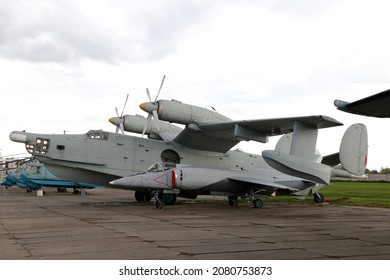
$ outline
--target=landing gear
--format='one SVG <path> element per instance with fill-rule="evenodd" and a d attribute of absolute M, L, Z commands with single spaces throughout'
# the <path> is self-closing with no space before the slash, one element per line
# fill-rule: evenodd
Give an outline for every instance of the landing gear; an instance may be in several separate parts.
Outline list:
<path fill-rule="evenodd" d="M 176 202 L 177 198 L 177 195 L 172 193 L 164 193 L 163 196 L 163 201 L 165 205 L 172 205 Z"/>
<path fill-rule="evenodd" d="M 255 209 L 256 208 L 262 208 L 264 203 L 263 200 L 267 198 L 267 197 L 268 196 L 255 193 L 253 190 L 249 190 L 247 193 L 243 193 L 241 194 L 241 198 L 246 200 L 252 203 Z M 234 207 L 238 206 L 237 205 L 238 196 L 233 194 L 232 194 L 228 196 L 228 202 L 230 206 Z"/>
<path fill-rule="evenodd" d="M 314 196 L 313 199 L 314 197 L 314 202 L 319 203 L 323 203 L 325 199 L 324 200 L 324 196 L 320 193 L 316 192 L 315 194 L 314 192 Z"/>
<path fill-rule="evenodd" d="M 169 191 L 168 192 L 161 190 L 157 190 L 159 191 L 155 191 L 152 193 L 156 201 L 155 201 L 154 205 L 155 205 L 157 209 L 161 209 L 165 207 L 165 205 L 172 205 L 176 202 L 177 198 L 177 192 L 173 192 Z"/>
<path fill-rule="evenodd" d="M 150 201 L 152 197 L 151 196 L 150 194 L 145 192 L 135 191 L 135 198 L 137 201 L 138 202 L 145 202 Z"/>
<path fill-rule="evenodd" d="M 163 197 L 164 196 L 163 191 L 158 191 L 154 192 L 154 197 L 156 200 L 155 205 L 157 209 L 162 209 L 166 206 L 165 205 Z"/>
<path fill-rule="evenodd" d="M 260 199 L 254 199 L 253 202 L 254 207 L 257 208 L 262 208 L 263 206 L 263 201 Z"/>
<path fill-rule="evenodd" d="M 237 202 L 238 196 L 228 196 L 228 201 L 229 205 L 233 207 L 237 206 Z"/>
<path fill-rule="evenodd" d="M 67 191 L 67 189 L 63 187 L 59 187 L 58 186 L 57 191 L 61 193 L 66 193 Z"/>
<path fill-rule="evenodd" d="M 165 206 L 163 202 L 158 200 L 157 199 L 155 205 L 157 209 L 163 209 Z"/>
<path fill-rule="evenodd" d="M 247 196 L 249 199 L 253 204 L 254 208 L 255 208 L 259 209 L 263 207 L 264 201 L 263 203 L 263 199 L 267 199 L 268 197 L 268 196 L 256 193 L 253 189 L 251 191 L 247 193 Z"/>

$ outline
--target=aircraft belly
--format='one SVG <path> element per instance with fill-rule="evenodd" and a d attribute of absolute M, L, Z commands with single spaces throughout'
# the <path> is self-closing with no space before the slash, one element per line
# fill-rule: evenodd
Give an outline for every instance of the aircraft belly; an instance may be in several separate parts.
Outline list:
<path fill-rule="evenodd" d="M 58 177 L 64 180 L 74 181 L 76 182 L 93 184 L 105 186 L 109 186 L 109 182 L 116 179 L 120 178 L 120 176 L 110 174 L 97 171 L 84 169 L 73 166 L 67 166 L 60 162 L 56 163 L 51 163 L 42 160 L 42 161 L 50 172 L 54 174 Z M 41 161 L 40 157 L 36 158 Z"/>
<path fill-rule="evenodd" d="M 244 191 L 245 189 L 244 187 L 231 181 L 227 179 L 225 179 L 215 183 L 205 186 L 199 189 L 200 192 L 204 191 L 213 192 L 223 192 L 240 193 Z"/>

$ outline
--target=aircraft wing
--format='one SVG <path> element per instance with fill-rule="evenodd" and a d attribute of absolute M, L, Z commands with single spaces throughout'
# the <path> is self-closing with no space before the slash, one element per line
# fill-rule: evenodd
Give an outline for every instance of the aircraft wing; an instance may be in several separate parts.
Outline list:
<path fill-rule="evenodd" d="M 318 129 L 343 125 L 335 119 L 321 115 L 316 116 L 295 117 L 287 118 L 251 120 L 231 121 L 215 122 L 211 122 L 189 125 L 173 139 L 174 142 L 194 149 L 218 152 L 225 153 L 241 141 L 246 140 L 252 140 L 264 143 L 268 142 L 268 137 L 275 136 L 293 132 L 294 122 L 299 122 Z"/>
<path fill-rule="evenodd" d="M 56 180 L 47 180 L 31 179 L 31 183 L 32 182 L 39 185 L 48 186 L 62 187 L 77 188 L 82 188 L 80 187 L 87 188 L 100 188 L 101 186 L 90 184 L 82 183 L 78 183 L 70 181 Z"/>
<path fill-rule="evenodd" d="M 323 164 L 330 166 L 335 166 L 339 164 L 340 164 L 340 162 L 339 153 L 335 153 L 333 154 L 329 154 L 331 155 L 324 156 L 321 162 Z"/>
<path fill-rule="evenodd" d="M 282 189 L 291 191 L 295 192 L 300 190 L 295 188 L 286 186 L 278 183 L 272 182 L 266 180 L 253 177 L 254 178 L 249 177 L 239 176 L 236 176 L 228 178 L 229 180 L 243 184 L 247 184 L 248 183 L 257 185 L 258 187 L 270 192 L 271 193 L 277 189 Z"/>
<path fill-rule="evenodd" d="M 334 104 L 339 110 L 354 114 L 383 118 L 390 118 L 390 89 L 380 93 L 370 96 L 360 100 L 349 103 L 344 101 L 339 100 L 335 100 Z"/>

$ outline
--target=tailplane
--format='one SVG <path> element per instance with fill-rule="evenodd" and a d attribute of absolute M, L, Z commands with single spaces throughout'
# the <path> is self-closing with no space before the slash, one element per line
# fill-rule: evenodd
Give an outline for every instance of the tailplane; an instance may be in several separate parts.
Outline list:
<path fill-rule="evenodd" d="M 281 172 L 321 184 L 329 184 L 330 178 L 334 176 L 351 177 L 351 174 L 359 176 L 364 174 L 367 161 L 367 131 L 365 125 L 361 124 L 355 124 L 349 127 L 344 135 L 340 146 L 339 155 L 341 164 L 344 170 L 336 169 L 320 162 L 321 160 L 316 152 L 317 128 L 308 126 L 301 123 L 295 123 L 292 135 L 286 135 L 281 138 L 276 146 L 275 150 L 267 150 L 262 153 L 264 159 L 270 166 Z"/>

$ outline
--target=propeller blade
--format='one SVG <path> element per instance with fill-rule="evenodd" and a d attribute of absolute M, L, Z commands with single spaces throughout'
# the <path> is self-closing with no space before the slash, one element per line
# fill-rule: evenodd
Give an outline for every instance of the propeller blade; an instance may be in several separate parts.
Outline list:
<path fill-rule="evenodd" d="M 165 79 L 166 76 L 164 75 L 161 82 L 159 90 L 153 103 L 151 97 L 148 87 L 146 90 L 147 96 L 150 102 L 148 103 L 142 103 L 140 106 L 141 109 L 150 113 L 148 114 L 143 131 L 142 136 L 143 137 L 149 125 L 152 127 L 151 122 L 152 117 L 157 130 L 160 130 L 158 124 L 159 119 L 157 109 L 158 111 L 158 104 L 157 100 L 163 86 Z"/>
<path fill-rule="evenodd" d="M 152 115 L 150 114 L 148 114 L 145 124 L 142 134 L 142 139 L 143 137 L 144 136 L 146 131 L 151 119 Z"/>
<path fill-rule="evenodd" d="M 157 95 L 154 102 L 156 102 L 160 93 L 161 90 L 164 83 L 165 79 L 166 76 L 164 74 L 162 81 Z"/>
<path fill-rule="evenodd" d="M 156 125 L 157 130 L 159 130 L 158 122 L 159 120 L 158 114 L 156 110 L 153 110 L 152 112 L 155 125 Z"/>
<path fill-rule="evenodd" d="M 127 94 L 127 95 L 124 106 L 122 112 L 120 116 L 122 119 L 124 112 L 125 108 L 128 100 L 129 94 Z"/>
<path fill-rule="evenodd" d="M 123 118 L 125 107 L 126 107 L 129 96 L 129 94 L 127 94 L 126 98 L 121 114 L 119 115 L 118 109 L 119 108 L 115 107 L 115 111 L 117 116 L 116 118 L 110 118 L 109 121 L 113 124 L 117 126 L 115 132 L 116 133 L 118 133 L 120 128 L 121 131 L 123 135 L 124 133 L 124 116 Z"/>
<path fill-rule="evenodd" d="M 147 96 L 150 102 L 152 102 L 150 93 L 148 89 L 149 88 L 146 88 Z"/>

